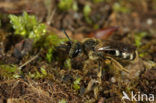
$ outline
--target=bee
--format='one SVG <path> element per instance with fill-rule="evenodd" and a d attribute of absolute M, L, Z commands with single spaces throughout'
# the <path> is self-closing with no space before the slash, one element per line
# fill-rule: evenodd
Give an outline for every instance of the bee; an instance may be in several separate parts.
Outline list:
<path fill-rule="evenodd" d="M 82 54 L 88 58 L 89 59 L 84 62 L 83 70 L 83 74 L 88 74 L 86 73 L 91 70 L 86 70 L 88 69 L 88 65 L 91 65 L 89 60 L 96 61 L 98 62 L 98 68 L 95 74 L 96 74 L 95 78 L 94 79 L 89 81 L 87 88 L 86 86 L 85 94 L 91 91 L 91 88 L 96 84 L 100 85 L 102 83 L 101 76 L 102 78 L 102 73 L 103 63 L 106 64 L 107 60 L 109 60 L 113 66 L 122 71 L 129 73 L 128 70 L 123 67 L 118 61 L 119 60 L 129 62 L 134 61 L 138 56 L 136 49 L 137 48 L 129 44 L 127 44 L 117 41 L 101 40 L 92 38 L 88 38 L 81 42 L 77 41 L 77 42 L 72 41 L 68 36 L 66 32 L 64 30 L 64 33 L 68 39 L 69 40 L 66 45 L 67 48 L 69 48 L 65 50 L 67 51 L 63 53 L 64 56 L 66 52 L 68 54 L 69 58 L 75 58 Z M 95 97 L 97 97 L 97 93 L 96 92 L 94 93 Z M 97 88 L 95 86 L 95 92 Z"/>
<path fill-rule="evenodd" d="M 123 66 L 116 60 L 127 61 L 133 61 L 137 58 L 137 54 L 136 47 L 132 46 L 133 45 L 123 43 L 118 41 L 99 40 L 99 39 L 88 38 L 81 42 L 72 42 L 72 41 L 68 36 L 66 32 L 64 30 L 64 33 L 68 39 L 69 41 L 67 45 L 68 45 L 68 49 L 69 51 L 68 53 L 70 58 L 74 58 L 81 54 L 81 53 L 85 54 L 88 58 L 92 60 L 96 60 L 102 62 L 104 60 L 108 59 L 110 60 L 122 70 L 128 72 L 127 70 L 123 68 Z"/>

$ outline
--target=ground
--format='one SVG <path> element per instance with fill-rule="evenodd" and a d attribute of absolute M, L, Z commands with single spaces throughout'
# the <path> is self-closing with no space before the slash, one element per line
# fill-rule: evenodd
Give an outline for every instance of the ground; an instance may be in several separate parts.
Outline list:
<path fill-rule="evenodd" d="M 138 92 L 146 94 L 154 94 L 156 99 L 156 29 L 156 0 L 130 0 L 126 1 L 116 0 L 85 0 L 87 1 L 79 0 L 36 0 L 32 1 L 22 0 L 14 0 L 10 1 L 2 0 L 0 2 L 0 103 L 25 103 L 104 103 L 137 103 L 136 101 L 122 100 L 123 91 L 130 96 L 132 91 L 137 94 Z M 133 61 L 127 61 L 115 58 L 107 60 L 103 60 L 101 66 L 98 65 L 98 61 L 90 60 L 88 56 L 84 53 L 74 58 L 70 58 L 69 47 L 66 45 L 68 40 L 64 34 L 63 29 L 65 30 L 72 41 L 83 43 L 88 38 L 95 38 L 99 40 L 110 40 L 116 43 L 119 41 L 125 44 L 129 44 L 131 46 L 135 46 L 139 56 Z M 12 17 L 22 17 L 22 15 L 33 15 L 38 19 L 33 21 L 28 19 L 24 19 L 30 21 L 25 24 L 28 27 L 24 33 L 20 31 L 22 24 L 16 28 Z M 122 65 L 129 73 L 118 69 L 120 65 L 115 65 L 116 63 L 112 62 L 113 60 Z M 144 99 L 141 103 L 146 103 L 151 102 Z M 34 33 L 35 37 L 30 37 L 30 33 Z M 102 69 L 102 73 L 98 72 L 100 67 Z M 35 34 L 45 34 L 41 36 Z M 32 25 L 33 30 L 29 29 Z M 45 29 L 48 32 L 44 32 Z M 84 65 L 86 66 L 84 70 Z"/>

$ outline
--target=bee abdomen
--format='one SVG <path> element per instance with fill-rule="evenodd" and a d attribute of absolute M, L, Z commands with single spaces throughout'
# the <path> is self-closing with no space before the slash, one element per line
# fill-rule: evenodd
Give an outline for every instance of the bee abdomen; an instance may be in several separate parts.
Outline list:
<path fill-rule="evenodd" d="M 117 57 L 122 58 L 120 59 L 134 60 L 136 56 L 135 52 L 133 53 L 125 52 L 115 49 L 108 49 L 104 48 L 100 48 L 97 50 L 102 51 L 106 54 L 107 54 Z"/>
<path fill-rule="evenodd" d="M 134 60 L 136 56 L 135 52 L 133 53 L 123 52 L 119 52 L 122 54 L 120 54 L 123 59 Z"/>

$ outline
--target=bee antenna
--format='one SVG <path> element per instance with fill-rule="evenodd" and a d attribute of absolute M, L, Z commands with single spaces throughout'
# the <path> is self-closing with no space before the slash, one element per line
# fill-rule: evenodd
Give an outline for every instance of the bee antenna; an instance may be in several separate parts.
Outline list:
<path fill-rule="evenodd" d="M 71 44 L 72 44 L 72 42 L 65 30 L 64 28 L 63 31 L 66 36 Z"/>

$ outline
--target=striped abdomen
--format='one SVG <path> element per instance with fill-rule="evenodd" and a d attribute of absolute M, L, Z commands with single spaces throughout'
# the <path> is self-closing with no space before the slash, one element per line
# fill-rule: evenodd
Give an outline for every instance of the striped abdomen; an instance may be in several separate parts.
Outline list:
<path fill-rule="evenodd" d="M 117 57 L 130 60 L 134 60 L 136 56 L 136 55 L 135 51 L 134 53 L 125 52 L 115 49 L 109 49 L 103 50 L 103 48 L 99 48 L 98 51 L 101 51 L 106 54 Z"/>
<path fill-rule="evenodd" d="M 121 58 L 122 59 L 130 60 L 134 60 L 136 56 L 135 47 L 131 46 L 127 44 L 124 44 L 120 42 L 114 42 L 116 43 L 112 42 L 105 42 L 107 43 L 100 45 L 102 44 L 97 45 L 96 50 L 96 52 L 102 53 L 104 55 L 108 55 Z"/>

